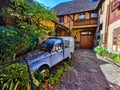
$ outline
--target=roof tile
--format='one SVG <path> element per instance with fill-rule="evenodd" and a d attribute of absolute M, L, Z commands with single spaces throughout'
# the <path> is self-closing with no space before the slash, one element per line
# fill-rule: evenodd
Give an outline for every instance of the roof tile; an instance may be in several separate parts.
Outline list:
<path fill-rule="evenodd" d="M 62 3 L 59 4 L 54 7 L 53 6 L 53 10 L 55 10 L 57 15 L 60 16 L 58 15 L 63 15 L 68 14 L 82 12 L 86 11 L 95 10 L 96 9 L 98 4 L 99 4 L 100 0 L 92 2 L 91 2 L 88 0 L 75 0 L 71 1 Z"/>

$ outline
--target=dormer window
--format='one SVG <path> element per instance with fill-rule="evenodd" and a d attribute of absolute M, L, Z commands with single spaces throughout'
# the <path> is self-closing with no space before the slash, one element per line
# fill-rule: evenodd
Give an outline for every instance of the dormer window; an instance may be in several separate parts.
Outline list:
<path fill-rule="evenodd" d="M 59 22 L 63 23 L 64 21 L 64 16 L 60 16 L 59 18 Z"/>
<path fill-rule="evenodd" d="M 95 11 L 91 11 L 91 18 L 97 18 L 97 12 Z"/>
<path fill-rule="evenodd" d="M 84 13 L 80 13 L 79 16 L 80 21 L 81 20 L 85 19 L 85 14 Z"/>

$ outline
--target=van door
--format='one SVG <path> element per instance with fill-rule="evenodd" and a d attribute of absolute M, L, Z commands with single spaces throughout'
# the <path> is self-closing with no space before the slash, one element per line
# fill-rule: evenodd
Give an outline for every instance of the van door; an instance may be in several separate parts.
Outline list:
<path fill-rule="evenodd" d="M 52 52 L 51 53 L 51 62 L 52 66 L 63 60 L 63 51 L 61 45 L 61 43 L 56 43 L 54 46 L 54 48 Z"/>
<path fill-rule="evenodd" d="M 65 40 L 64 43 L 64 58 L 67 58 L 70 54 L 70 41 L 69 40 Z"/>

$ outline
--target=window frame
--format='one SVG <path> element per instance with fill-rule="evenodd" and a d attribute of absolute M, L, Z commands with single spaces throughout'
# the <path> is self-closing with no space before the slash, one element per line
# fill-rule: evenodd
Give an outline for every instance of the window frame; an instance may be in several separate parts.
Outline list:
<path fill-rule="evenodd" d="M 97 11 L 91 11 L 90 13 L 90 17 L 93 18 L 97 18 L 98 16 L 98 15 Z M 95 16 L 94 17 L 94 15 L 95 15 Z"/>
<path fill-rule="evenodd" d="M 70 47 L 70 41 L 69 40 L 65 40 L 64 43 L 64 45 L 65 49 Z"/>
<path fill-rule="evenodd" d="M 62 47 L 61 43 L 56 43 L 54 47 L 55 48 L 54 51 L 58 51 L 62 49 L 61 45 Z"/>
<path fill-rule="evenodd" d="M 83 12 L 84 13 L 80 13 L 78 18 L 80 19 L 78 20 L 84 20 L 85 18 L 85 13 Z"/>
<path fill-rule="evenodd" d="M 113 32 L 113 36 L 112 49 L 113 51 L 120 52 L 120 32 L 118 32 L 120 29 L 120 27 L 116 29 L 115 28 Z"/>
<path fill-rule="evenodd" d="M 64 16 L 59 16 L 59 22 L 63 23 L 64 21 Z"/>

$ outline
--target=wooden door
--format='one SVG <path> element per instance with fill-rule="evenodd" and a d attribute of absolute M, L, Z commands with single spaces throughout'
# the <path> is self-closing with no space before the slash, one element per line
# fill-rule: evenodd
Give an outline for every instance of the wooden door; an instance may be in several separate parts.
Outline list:
<path fill-rule="evenodd" d="M 87 33 L 81 34 L 80 39 L 80 48 L 92 48 L 93 46 L 93 36 L 92 31 L 91 33 Z"/>
<path fill-rule="evenodd" d="M 58 30 L 58 31 L 57 35 L 60 36 L 66 36 L 67 35 L 67 31 L 65 30 Z"/>

